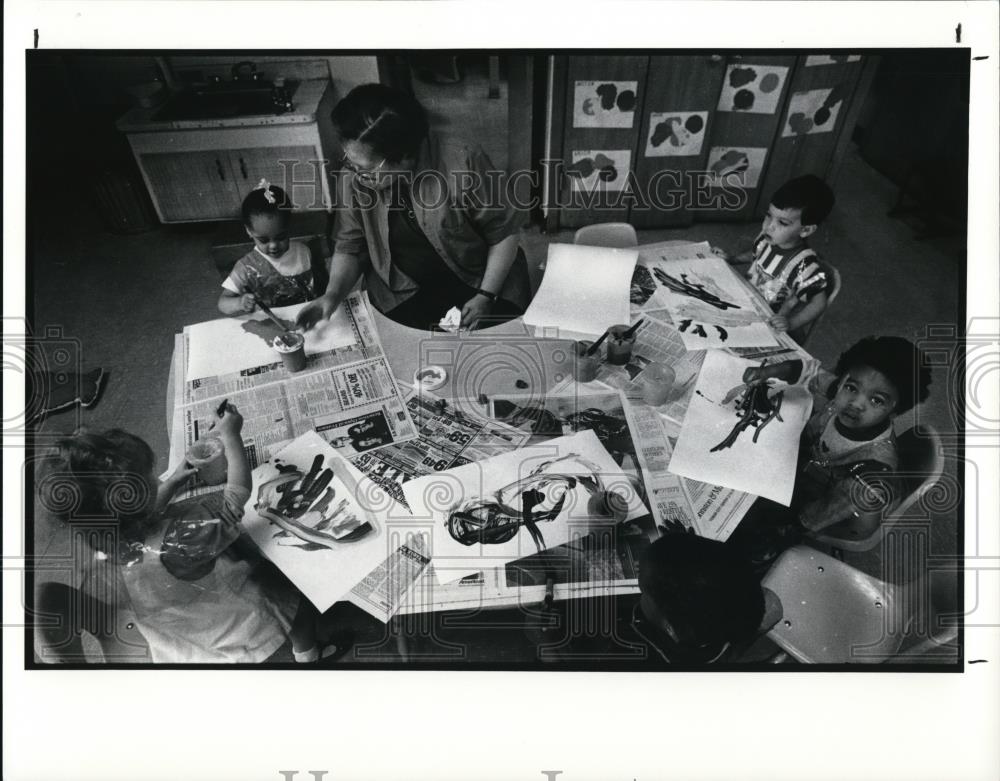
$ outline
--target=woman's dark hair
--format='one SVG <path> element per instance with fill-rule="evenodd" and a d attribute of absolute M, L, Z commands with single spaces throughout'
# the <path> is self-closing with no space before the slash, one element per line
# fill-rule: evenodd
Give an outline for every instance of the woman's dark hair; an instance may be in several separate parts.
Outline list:
<path fill-rule="evenodd" d="M 283 215 L 286 220 L 291 217 L 292 204 L 286 192 L 278 186 L 269 184 L 264 179 L 259 186 L 248 194 L 242 203 L 242 219 L 245 226 L 250 227 L 252 217 L 259 215 Z"/>
<path fill-rule="evenodd" d="M 415 98 L 406 93 L 382 84 L 359 85 L 349 92 L 334 108 L 331 117 L 333 125 L 342 143 L 348 141 L 355 141 L 369 145 L 376 153 L 391 163 L 398 163 L 404 159 L 417 157 L 422 142 L 428 137 L 429 127 L 426 111 Z"/>
<path fill-rule="evenodd" d="M 922 364 L 919 349 L 906 338 L 891 336 L 878 337 L 870 336 L 859 341 L 840 356 L 835 369 L 838 381 L 853 368 L 867 366 L 883 374 L 896 389 L 899 400 L 894 412 L 898 414 L 908 410 L 928 397 L 931 380 L 930 369 Z"/>
<path fill-rule="evenodd" d="M 700 644 L 735 642 L 751 637 L 759 626 L 764 614 L 763 593 L 749 563 L 726 544 L 687 533 L 669 533 L 654 541 L 643 553 L 640 561 L 639 584 L 641 592 L 648 597 L 685 642 Z"/>
<path fill-rule="evenodd" d="M 43 462 L 37 487 L 41 506 L 63 521 L 69 523 L 113 519 L 124 525 L 123 532 L 130 537 L 129 528 L 139 526 L 146 517 L 151 491 L 148 479 L 156 461 L 147 442 L 121 429 L 112 429 L 101 433 L 83 430 L 55 442 L 55 450 Z"/>

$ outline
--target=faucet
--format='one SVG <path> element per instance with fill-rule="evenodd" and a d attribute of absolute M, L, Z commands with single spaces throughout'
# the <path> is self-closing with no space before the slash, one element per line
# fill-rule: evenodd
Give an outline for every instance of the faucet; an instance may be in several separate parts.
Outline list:
<path fill-rule="evenodd" d="M 251 81 L 255 82 L 259 80 L 260 75 L 257 71 L 256 66 L 252 61 L 241 61 L 232 66 L 232 77 L 234 81 Z"/>

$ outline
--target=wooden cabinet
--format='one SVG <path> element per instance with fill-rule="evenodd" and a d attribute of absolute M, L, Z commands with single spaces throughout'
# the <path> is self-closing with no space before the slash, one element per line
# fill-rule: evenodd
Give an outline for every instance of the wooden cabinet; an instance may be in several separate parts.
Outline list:
<path fill-rule="evenodd" d="M 213 127 L 209 121 L 192 127 L 178 127 L 134 111 L 120 120 L 160 220 L 165 223 L 239 219 L 242 202 L 263 178 L 287 191 L 298 211 L 331 209 L 330 158 L 337 154 L 328 119 L 334 95 L 325 81 L 308 81 L 301 84 L 296 94 L 300 111 L 289 115 L 227 120 L 228 124 Z"/>
<path fill-rule="evenodd" d="M 160 219 L 164 222 L 177 222 L 230 219 L 234 216 L 233 207 L 240 198 L 232 172 L 227 152 L 222 151 L 206 152 L 154 152 L 138 154 L 137 159 Z"/>
<path fill-rule="evenodd" d="M 564 169 L 550 180 L 547 228 L 573 228 L 598 222 L 627 221 L 640 228 L 687 226 L 697 220 L 750 221 L 766 211 L 768 194 L 791 177 L 811 172 L 831 181 L 851 133 L 875 64 L 874 58 L 842 54 L 657 55 L 646 57 L 553 57 L 553 121 L 550 128 L 551 158 L 563 161 Z"/>

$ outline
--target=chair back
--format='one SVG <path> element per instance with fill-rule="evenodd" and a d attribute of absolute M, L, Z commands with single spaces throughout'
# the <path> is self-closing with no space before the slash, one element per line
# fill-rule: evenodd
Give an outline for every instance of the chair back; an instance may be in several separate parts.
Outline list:
<path fill-rule="evenodd" d="M 796 546 L 784 552 L 764 577 L 762 586 L 776 594 L 781 604 L 781 617 L 768 632 L 768 637 L 797 661 L 808 663 L 842 664 L 847 663 L 882 663 L 893 657 L 899 649 L 909 623 L 909 616 L 903 615 L 907 600 L 898 600 L 896 586 L 874 578 L 828 555 L 806 546 Z"/>
<path fill-rule="evenodd" d="M 584 227 L 577 230 L 574 236 L 574 244 L 623 249 L 638 246 L 638 238 L 635 229 L 631 224 L 619 222 L 601 223 Z"/>

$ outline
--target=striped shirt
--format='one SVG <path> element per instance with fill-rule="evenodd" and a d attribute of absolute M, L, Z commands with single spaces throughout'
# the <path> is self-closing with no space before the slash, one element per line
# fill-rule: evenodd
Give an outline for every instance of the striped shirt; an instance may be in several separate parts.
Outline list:
<path fill-rule="evenodd" d="M 806 245 L 787 251 L 773 246 L 759 235 L 754 245 L 755 259 L 750 269 L 749 280 L 776 312 L 790 296 L 805 301 L 827 289 L 829 277 L 820 265 L 816 253 Z"/>

